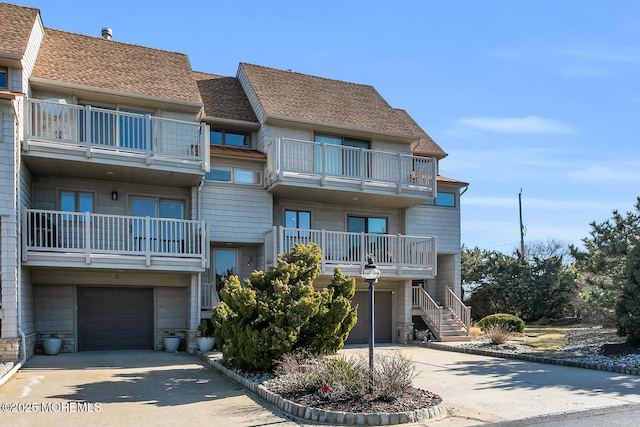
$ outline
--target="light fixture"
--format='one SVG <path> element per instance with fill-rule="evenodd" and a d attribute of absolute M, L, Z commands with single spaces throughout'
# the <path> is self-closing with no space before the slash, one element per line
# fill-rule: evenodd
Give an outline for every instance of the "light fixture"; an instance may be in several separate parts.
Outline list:
<path fill-rule="evenodd" d="M 363 278 L 369 285 L 369 366 L 369 393 L 373 393 L 374 383 L 374 302 L 374 283 L 377 283 L 381 274 L 380 271 L 374 263 L 373 257 L 369 256 L 367 260 L 367 264 L 364 266 L 361 274 Z"/>
<path fill-rule="evenodd" d="M 118 195 L 117 191 L 113 191 L 111 195 L 112 199 L 112 200 L 116 201 L 118 199 Z"/>
<path fill-rule="evenodd" d="M 380 276 L 380 271 L 374 263 L 373 257 L 369 256 L 366 264 L 363 268 L 361 275 L 366 282 L 370 284 L 377 283 Z"/>

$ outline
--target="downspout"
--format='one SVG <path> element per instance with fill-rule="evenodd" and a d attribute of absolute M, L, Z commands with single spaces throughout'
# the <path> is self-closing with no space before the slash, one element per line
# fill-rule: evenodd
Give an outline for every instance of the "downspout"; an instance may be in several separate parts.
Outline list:
<path fill-rule="evenodd" d="M 4 384 L 10 378 L 23 366 L 27 359 L 26 346 L 26 337 L 22 328 L 22 304 L 21 281 L 22 276 L 20 263 L 18 263 L 17 276 L 17 290 L 16 294 L 17 302 L 18 332 L 21 338 L 22 356 L 18 363 L 6 374 L 0 378 L 0 386 Z M 21 182 L 19 170 L 20 160 L 20 150 L 17 148 L 20 144 L 13 148 L 16 150 L 15 172 L 16 186 L 16 200 L 15 205 L 16 219 L 19 225 L 20 217 L 20 202 L 19 202 L 21 187 Z M 16 126 L 16 135 L 19 135 L 20 128 L 20 124 L 18 112 L 15 99 L 11 103 L 13 108 Z M 21 247 L 21 231 L 17 233 L 17 247 L 19 252 Z"/>
<path fill-rule="evenodd" d="M 459 195 L 459 196 L 463 196 L 461 195 L 465 194 L 469 187 L 469 185 L 466 185 L 463 190 Z"/>

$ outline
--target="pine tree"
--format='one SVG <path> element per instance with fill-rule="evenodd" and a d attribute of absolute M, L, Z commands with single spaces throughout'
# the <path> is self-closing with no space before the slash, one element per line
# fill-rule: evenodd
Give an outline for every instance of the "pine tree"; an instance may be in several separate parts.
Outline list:
<path fill-rule="evenodd" d="M 628 344 L 635 347 L 640 347 L 640 244 L 636 241 L 628 253 L 627 268 L 627 279 L 615 309 L 617 320 L 618 333 L 622 336 L 626 335 Z"/>

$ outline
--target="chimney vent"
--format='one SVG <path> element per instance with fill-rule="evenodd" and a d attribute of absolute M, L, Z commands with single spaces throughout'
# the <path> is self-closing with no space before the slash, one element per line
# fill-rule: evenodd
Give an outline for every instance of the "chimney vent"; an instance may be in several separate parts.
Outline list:
<path fill-rule="evenodd" d="M 112 29 L 105 27 L 103 29 L 102 27 L 101 33 L 102 37 L 107 40 L 111 40 L 112 36 Z"/>

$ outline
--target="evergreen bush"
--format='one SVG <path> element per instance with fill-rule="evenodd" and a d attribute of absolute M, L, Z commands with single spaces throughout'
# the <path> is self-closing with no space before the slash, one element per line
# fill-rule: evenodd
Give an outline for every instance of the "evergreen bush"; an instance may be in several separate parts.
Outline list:
<path fill-rule="evenodd" d="M 322 258 L 321 250 L 315 243 L 305 245 L 300 244 L 294 245 L 288 254 L 280 254 L 277 265 L 267 272 L 256 271 L 241 285 L 237 276 L 228 277 L 220 293 L 221 302 L 212 313 L 215 339 L 225 361 L 247 371 L 272 369 L 274 361 L 280 360 L 284 354 L 299 351 L 305 351 L 315 354 L 331 354 L 340 349 L 357 320 L 356 309 L 351 307 L 350 300 L 355 292 L 355 279 L 344 276 L 337 268 L 328 289 L 315 290 L 312 283 L 320 274 L 319 262 Z"/>
<path fill-rule="evenodd" d="M 522 333 L 524 332 L 525 324 L 523 320 L 516 316 L 510 314 L 502 313 L 497 313 L 486 316 L 479 321 L 477 325 L 483 330 L 486 331 L 490 326 L 498 324 L 508 327 L 510 331 L 515 332 Z"/>

